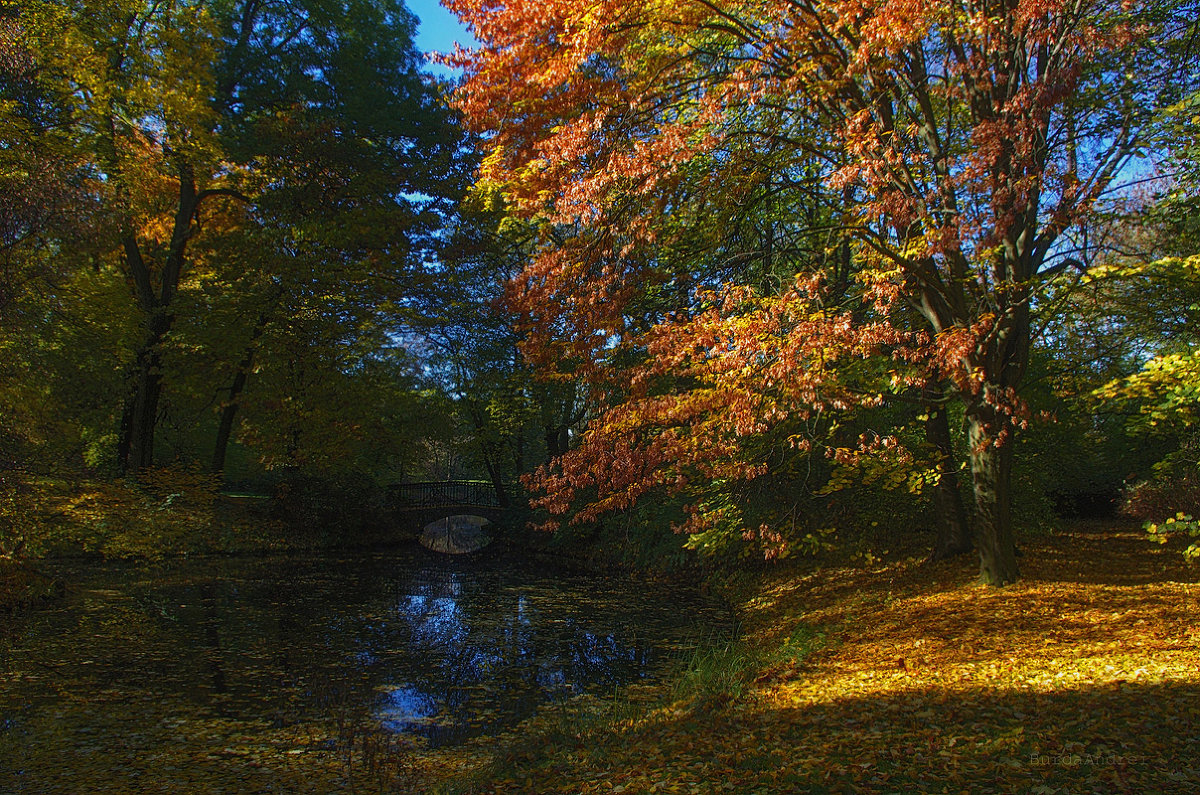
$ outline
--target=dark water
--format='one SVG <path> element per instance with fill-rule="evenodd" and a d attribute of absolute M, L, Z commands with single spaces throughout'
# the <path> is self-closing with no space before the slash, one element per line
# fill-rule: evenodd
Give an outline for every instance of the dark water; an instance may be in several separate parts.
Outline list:
<path fill-rule="evenodd" d="M 314 721 L 361 722 L 387 732 L 420 736 L 437 747 L 510 726 L 548 702 L 583 693 L 610 694 L 622 686 L 662 675 L 675 658 L 728 621 L 721 607 L 683 589 L 572 573 L 486 554 L 452 559 L 416 548 L 377 554 L 203 560 L 152 566 L 92 564 L 58 572 L 72 584 L 66 600 L 18 619 L 0 642 L 0 746 L 31 748 L 102 732 L 104 748 L 122 744 L 159 742 L 145 728 L 205 719 L 208 725 L 253 721 L 267 729 Z M 218 730 L 210 741 L 225 743 Z"/>

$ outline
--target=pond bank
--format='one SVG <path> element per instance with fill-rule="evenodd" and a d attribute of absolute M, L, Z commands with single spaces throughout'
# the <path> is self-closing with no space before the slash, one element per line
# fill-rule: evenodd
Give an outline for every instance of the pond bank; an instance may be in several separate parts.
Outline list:
<path fill-rule="evenodd" d="M 442 788 L 454 793 L 703 793 L 857 792 L 1006 793 L 1192 793 L 1200 783 L 1200 572 L 1184 563 L 1179 550 L 1148 543 L 1140 526 L 1115 522 L 1074 523 L 1024 543 L 1023 581 L 1001 590 L 977 584 L 977 561 L 969 557 L 927 565 L 915 556 L 865 568 L 832 566 L 804 574 L 777 571 L 743 594 L 740 604 L 747 644 L 729 662 L 729 694 L 665 699 L 639 712 L 569 734 L 551 731 L 544 742 L 525 735 Z"/>
<path fill-rule="evenodd" d="M 40 562 L 59 560 L 127 560 L 133 562 L 234 555 L 262 555 L 327 551 L 366 551 L 386 549 L 414 541 L 422 530 L 406 516 L 390 513 L 385 505 L 372 500 L 335 499 L 327 495 L 302 499 L 295 495 L 278 498 L 218 493 L 204 484 L 174 483 L 156 490 L 130 481 L 71 482 L 44 478 L 29 485 L 18 503 L 0 505 L 0 614 L 41 603 L 62 593 L 64 584 L 42 575 Z M 558 567 L 569 566 L 585 573 L 696 581 L 697 568 L 664 573 L 596 554 L 581 544 L 563 544 L 549 534 L 528 530 L 520 516 L 499 531 L 487 554 L 520 554 Z"/>
<path fill-rule="evenodd" d="M 853 566 L 834 560 L 760 571 L 714 589 L 734 600 L 745 638 L 736 644 L 720 636 L 653 685 L 629 684 L 602 701 L 589 694 L 559 703 L 491 738 L 430 750 L 407 737 L 335 717 L 285 723 L 216 716 L 150 725 L 148 706 L 104 687 L 72 698 L 66 711 L 118 710 L 127 717 L 104 731 L 145 725 L 144 736 L 121 759 L 100 745 L 83 743 L 97 765 L 141 765 L 163 770 L 161 792 L 191 792 L 198 783 L 225 782 L 235 791 L 360 792 L 530 793 L 649 792 L 979 792 L 1194 792 L 1200 784 L 1200 640 L 1195 619 L 1200 613 L 1200 568 L 1186 566 L 1178 549 L 1149 543 L 1140 527 L 1116 521 L 1069 524 L 1023 541 L 1023 581 L 1001 590 L 980 587 L 973 556 L 927 565 L 918 552 Z M 269 550 L 272 544 L 311 543 L 311 539 L 246 527 L 209 538 Z M 570 565 L 595 567 L 585 556 L 571 556 Z M 54 680 L 53 665 L 39 675 Z"/>

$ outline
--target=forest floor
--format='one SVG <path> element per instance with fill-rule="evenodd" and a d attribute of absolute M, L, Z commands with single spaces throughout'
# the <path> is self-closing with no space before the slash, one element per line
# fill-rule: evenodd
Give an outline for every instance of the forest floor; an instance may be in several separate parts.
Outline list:
<path fill-rule="evenodd" d="M 929 565 L 914 558 L 869 568 L 829 568 L 770 579 L 741 600 L 746 648 L 729 697 L 711 689 L 702 697 L 660 700 L 649 709 L 628 703 L 623 713 L 596 721 L 551 719 L 521 727 L 505 742 L 494 739 L 425 760 L 426 784 L 452 792 L 545 793 L 1189 793 L 1200 791 L 1200 567 L 1188 567 L 1174 545 L 1158 546 L 1132 523 L 1078 523 L 1024 544 L 1021 582 L 998 590 L 977 583 L 977 560 L 966 558 Z"/>

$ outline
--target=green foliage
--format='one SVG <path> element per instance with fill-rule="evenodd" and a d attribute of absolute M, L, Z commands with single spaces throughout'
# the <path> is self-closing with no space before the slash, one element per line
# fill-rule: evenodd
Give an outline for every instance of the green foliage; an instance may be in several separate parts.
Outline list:
<path fill-rule="evenodd" d="M 1197 540 L 1189 545 L 1182 553 L 1185 559 L 1190 563 L 1194 563 L 1200 559 L 1200 520 L 1195 519 L 1192 515 L 1180 512 L 1160 523 L 1146 522 L 1145 529 L 1154 541 L 1161 544 L 1167 544 L 1175 535 L 1184 535 Z"/>
<path fill-rule="evenodd" d="M 1196 471 L 1195 447 L 1189 443 L 1197 416 L 1196 329 L 1200 319 L 1200 281 L 1196 256 L 1180 256 L 1179 246 L 1188 244 L 1162 216 L 1163 202 L 1124 210 L 1097 224 L 1096 234 L 1112 240 L 1115 253 L 1074 280 L 1064 280 L 1052 295 L 1064 308 L 1042 338 L 1030 364 L 1029 402 L 1033 421 L 1023 440 L 1021 462 L 1032 481 L 1068 512 L 1115 504 L 1129 482 L 1174 479 Z M 1133 507 L 1134 515 L 1146 515 L 1140 507 Z M 1149 513 L 1158 519 L 1163 515 L 1156 508 Z"/>
<path fill-rule="evenodd" d="M 0 207 L 6 238 L 0 242 L 0 400 L 13 409 L 0 418 L 0 436 L 36 468 L 117 473 L 163 460 L 216 462 L 217 424 L 229 421 L 238 477 L 266 467 L 305 467 L 315 473 L 366 470 L 379 475 L 404 469 L 423 417 L 414 407 L 413 363 L 397 345 L 407 322 L 422 312 L 419 299 L 438 234 L 468 176 L 460 131 L 411 40 L 416 21 L 400 2 L 260 3 L 244 0 L 146 5 L 122 0 L 71 5 L 38 0 L 0 15 L 0 118 L 5 130 L 0 187 L 18 200 Z"/>
<path fill-rule="evenodd" d="M 1138 335 L 1150 356 L 1145 357 L 1136 371 L 1101 385 L 1092 393 L 1097 401 L 1134 411 L 1133 422 L 1146 434 L 1175 432 L 1195 425 L 1200 418 L 1200 318 L 1200 254 L 1119 265 L 1097 271 L 1091 278 L 1110 280 L 1132 296 L 1128 306 L 1116 305 L 1127 311 L 1131 320 L 1125 333 Z"/>
<path fill-rule="evenodd" d="M 697 532 L 688 533 L 684 546 L 710 558 L 730 558 L 743 556 L 748 550 L 741 541 L 753 539 L 755 534 L 746 527 L 746 519 L 741 502 L 732 491 L 735 485 L 725 480 L 718 479 L 702 485 L 686 497 L 690 505 L 689 510 L 705 516 L 705 525 Z M 774 536 L 767 536 L 768 544 Z M 677 498 L 676 503 L 681 502 L 683 498 Z"/>
<path fill-rule="evenodd" d="M 1188 236 L 1181 242 L 1194 248 L 1200 241 L 1196 236 L 1200 232 L 1195 223 L 1196 204 L 1200 198 L 1194 193 L 1189 194 L 1185 188 L 1194 188 L 1200 184 L 1200 92 L 1193 92 L 1161 111 L 1158 144 L 1166 151 L 1177 174 L 1177 187 L 1163 197 L 1159 210 L 1164 217 L 1176 220 L 1191 219 L 1183 231 Z"/>
<path fill-rule="evenodd" d="M 154 560 L 197 554 L 353 547 L 395 542 L 396 538 L 383 490 L 365 473 L 346 473 L 321 478 L 294 472 L 274 481 L 274 496 L 229 496 L 220 491 L 220 478 L 191 463 L 144 470 L 139 479 L 67 480 L 5 472 L 0 478 L 0 559 L 16 561 L 59 555 L 92 555 L 105 558 Z"/>

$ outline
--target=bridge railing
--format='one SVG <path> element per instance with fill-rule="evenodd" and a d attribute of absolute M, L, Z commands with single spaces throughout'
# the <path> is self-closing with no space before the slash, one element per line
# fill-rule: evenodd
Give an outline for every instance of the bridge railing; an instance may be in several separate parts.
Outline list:
<path fill-rule="evenodd" d="M 431 481 L 401 484 L 393 484 L 388 491 L 391 502 L 396 508 L 411 508 L 432 507 L 448 505 L 465 505 L 498 508 L 500 504 L 493 485 L 487 481 L 452 480 L 454 481 Z"/>

